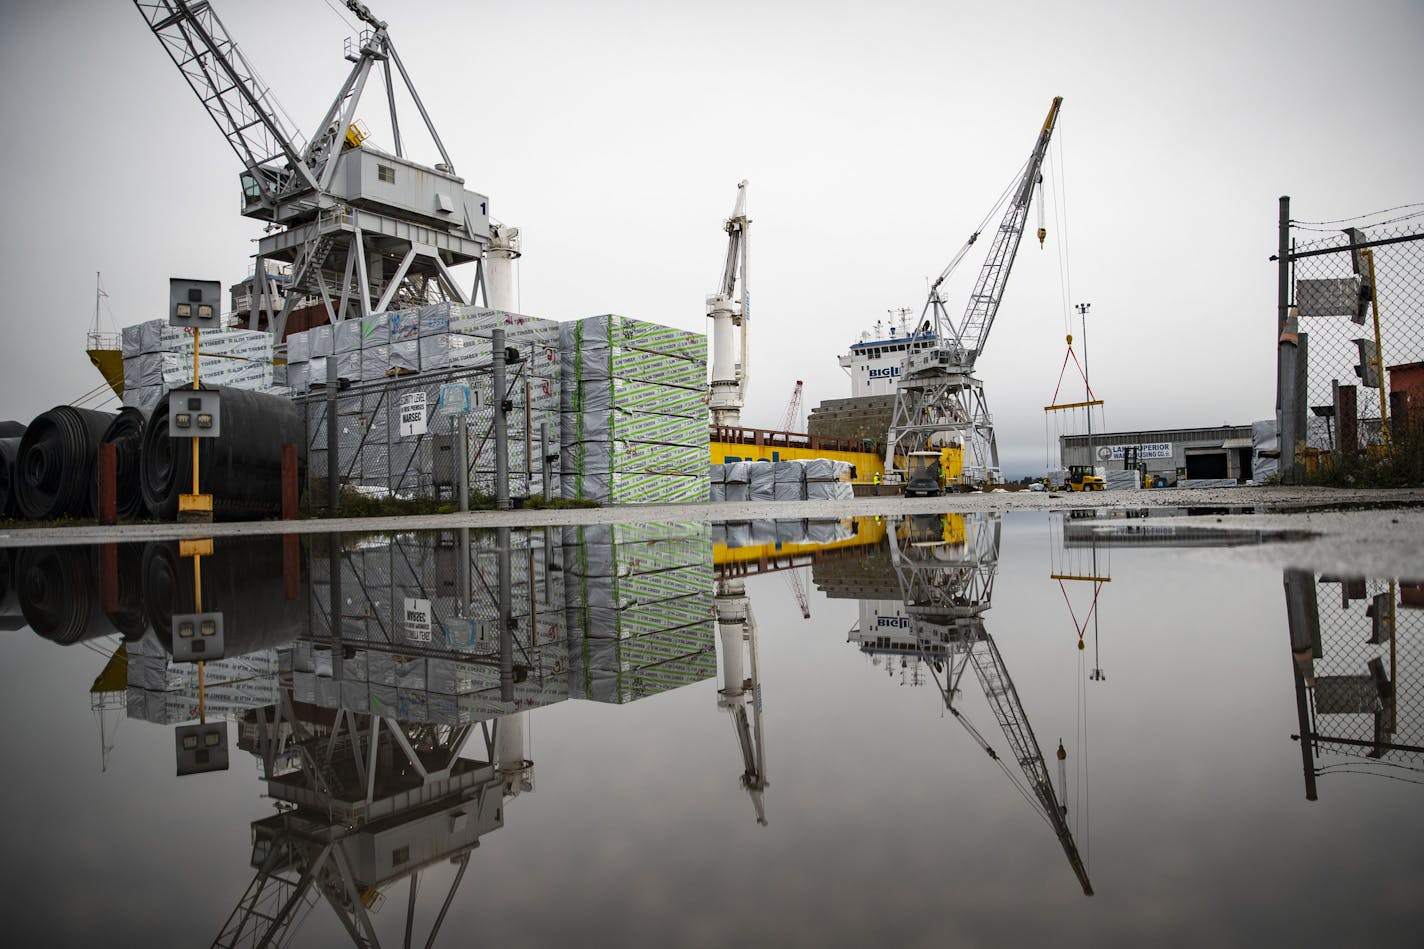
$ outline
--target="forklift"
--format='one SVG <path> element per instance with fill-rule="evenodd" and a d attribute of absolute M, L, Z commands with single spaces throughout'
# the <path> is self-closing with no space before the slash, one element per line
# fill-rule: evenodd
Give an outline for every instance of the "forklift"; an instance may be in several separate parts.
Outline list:
<path fill-rule="evenodd" d="M 1148 473 L 1146 463 L 1140 459 L 1140 445 L 1124 446 L 1124 470 L 1135 470 L 1140 472 L 1142 487 L 1150 489 L 1153 485 L 1153 477 Z"/>

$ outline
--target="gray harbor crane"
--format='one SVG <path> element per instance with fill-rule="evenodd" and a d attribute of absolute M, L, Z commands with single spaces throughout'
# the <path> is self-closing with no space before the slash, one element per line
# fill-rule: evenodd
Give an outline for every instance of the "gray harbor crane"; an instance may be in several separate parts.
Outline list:
<path fill-rule="evenodd" d="M 470 303 L 483 287 L 481 261 L 490 236 L 488 197 L 465 188 L 390 36 L 387 24 L 357 0 L 347 0 L 346 6 L 365 25 L 358 37 L 346 41 L 345 58 L 354 64 L 310 137 L 302 136 L 206 0 L 135 0 L 136 6 L 241 162 L 242 214 L 268 225 L 256 252 L 251 327 L 266 325 L 280 343 L 295 307 L 316 300 L 330 323 L 428 302 Z M 373 71 L 382 75 L 394 152 L 379 150 L 368 138 L 356 113 Z M 408 93 L 440 158 L 430 165 L 409 158 L 396 106 L 397 84 Z M 461 287 L 451 268 L 475 262 L 476 276 L 469 294 Z M 279 288 L 276 270 L 287 269 Z"/>
<path fill-rule="evenodd" d="M 963 473 L 954 477 L 959 485 L 978 486 L 995 483 L 1000 476 L 996 438 L 982 383 L 974 374 L 976 361 L 984 349 L 1001 302 L 1027 220 L 1034 190 L 1041 182 L 1041 170 L 1063 97 L 1055 97 L 1025 167 L 1008 196 L 1007 207 L 968 300 L 963 317 L 956 323 L 947 313 L 941 287 L 981 235 L 977 229 L 930 286 L 920 325 L 933 331 L 933 345 L 908 350 L 896 390 L 896 398 L 886 444 L 885 471 L 904 480 L 912 454 L 947 451 L 961 453 Z M 1040 241 L 1046 235 L 1040 224 Z"/>

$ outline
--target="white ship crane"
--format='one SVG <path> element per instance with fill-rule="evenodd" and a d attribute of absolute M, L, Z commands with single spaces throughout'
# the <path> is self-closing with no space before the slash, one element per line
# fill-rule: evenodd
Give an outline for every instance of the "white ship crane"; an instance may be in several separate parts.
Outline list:
<path fill-rule="evenodd" d="M 748 341 L 750 306 L 748 286 L 749 220 L 746 213 L 746 193 L 748 182 L 743 179 L 738 185 L 738 193 L 732 214 L 723 224 L 728 237 L 727 251 L 722 276 L 716 293 L 706 297 L 707 316 L 712 320 L 712 339 L 713 353 L 710 388 L 710 406 L 713 426 L 734 428 L 741 424 L 740 413 L 745 401 L 749 378 Z"/>
<path fill-rule="evenodd" d="M 744 769 L 739 781 L 752 800 L 758 825 L 766 826 L 764 794 L 767 785 L 766 768 L 756 622 L 747 598 L 744 578 L 728 577 L 717 581 L 715 600 L 716 619 L 719 634 L 722 665 L 722 678 L 717 701 L 719 707 L 730 713 Z"/>
<path fill-rule="evenodd" d="M 989 610 L 998 558 L 1001 520 L 995 514 L 965 515 L 947 514 L 890 518 L 890 553 L 908 617 L 923 660 L 928 665 L 948 711 L 987 755 L 996 761 L 1034 809 L 1042 815 L 1053 830 L 1086 896 L 1093 892 L 1086 868 L 1067 823 L 1067 809 L 1059 801 L 1040 747 L 1007 668 L 992 638 L 984 628 L 983 613 Z M 972 668 L 1008 744 L 1011 757 L 1027 780 L 1021 784 L 990 744 L 955 704 L 965 669 Z"/>
<path fill-rule="evenodd" d="M 279 341 L 284 338 L 287 320 L 300 301 L 319 301 L 331 323 L 425 302 L 469 302 L 483 287 L 482 259 L 490 233 L 487 197 L 465 189 L 383 21 L 357 0 L 345 4 L 366 26 L 357 39 L 347 41 L 345 56 L 353 66 L 310 138 L 304 139 L 206 0 L 135 0 L 136 6 L 241 161 L 242 214 L 268 224 L 255 258 L 253 329 L 265 322 Z M 383 77 L 394 153 L 374 148 L 356 114 L 370 74 L 378 67 Z M 396 107 L 396 78 L 411 97 L 440 160 L 426 165 L 408 158 Z M 450 268 L 472 262 L 478 266 L 470 294 L 461 289 Z M 279 296 L 270 266 L 290 268 L 291 282 Z"/>
<path fill-rule="evenodd" d="M 974 376 L 975 363 L 984 348 L 999 307 L 1027 220 L 1034 189 L 1041 184 L 1041 169 L 1063 97 L 1055 97 L 1021 176 L 1007 194 L 1008 205 L 958 324 L 947 314 L 941 286 L 975 244 L 982 231 L 976 230 L 931 285 L 920 323 L 923 331 L 933 330 L 934 345 L 908 351 L 896 389 L 896 400 L 886 444 L 885 467 L 887 474 L 906 471 L 905 457 L 910 453 L 954 446 L 964 449 L 964 482 L 981 485 L 996 483 L 1000 477 L 996 439 L 981 380 Z M 1045 229 L 1040 225 L 1040 241 Z"/>

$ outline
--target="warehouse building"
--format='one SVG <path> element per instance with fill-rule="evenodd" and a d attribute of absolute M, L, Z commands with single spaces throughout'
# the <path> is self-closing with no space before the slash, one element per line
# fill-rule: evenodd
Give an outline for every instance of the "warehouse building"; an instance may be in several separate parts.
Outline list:
<path fill-rule="evenodd" d="M 1064 466 L 1092 464 L 1109 472 L 1130 467 L 1134 462 L 1142 464 L 1154 482 L 1172 484 L 1185 480 L 1225 479 L 1244 482 L 1257 477 L 1256 450 L 1263 434 L 1261 426 L 1248 425 L 1101 433 L 1059 436 L 1060 455 Z M 1273 424 L 1269 436 L 1274 439 Z"/>

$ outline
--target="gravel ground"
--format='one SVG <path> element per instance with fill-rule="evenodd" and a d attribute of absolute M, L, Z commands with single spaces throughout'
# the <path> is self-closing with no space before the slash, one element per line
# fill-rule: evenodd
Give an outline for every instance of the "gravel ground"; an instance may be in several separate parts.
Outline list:
<path fill-rule="evenodd" d="M 1226 528 L 1300 528 L 1323 536 L 1319 541 L 1288 545 L 1312 563 L 1357 564 L 1357 571 L 1376 561 L 1394 563 L 1396 571 L 1414 564 L 1416 574 L 1424 575 L 1424 489 L 1352 491 L 1309 487 L 1239 487 L 1210 489 L 1168 489 L 1057 494 L 1024 491 L 956 495 L 940 498 L 865 497 L 842 501 L 738 502 L 634 506 L 554 511 L 527 510 L 405 517 L 246 522 L 205 525 L 154 524 L 111 527 L 30 527 L 19 523 L 0 526 L 0 547 L 15 547 L 284 533 L 368 532 L 397 530 L 542 526 L 667 521 L 713 521 L 770 518 L 839 518 L 859 515 L 955 512 L 1010 512 L 1092 508 L 1110 510 L 1222 507 L 1250 509 L 1256 513 L 1217 513 L 1212 522 Z"/>

